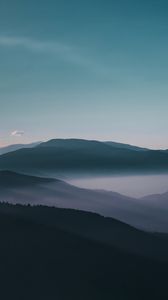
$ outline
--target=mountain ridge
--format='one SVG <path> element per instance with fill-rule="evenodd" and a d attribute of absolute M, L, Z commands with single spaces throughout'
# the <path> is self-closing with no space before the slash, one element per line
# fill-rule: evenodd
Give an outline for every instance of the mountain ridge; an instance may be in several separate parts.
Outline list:
<path fill-rule="evenodd" d="M 92 190 L 76 187 L 62 180 L 24 175 L 8 171 L 0 171 L 0 201 L 15 204 L 46 205 L 52 207 L 68 208 L 92 212 L 100 214 L 106 217 L 111 217 L 133 226 L 147 231 L 168 232 L 168 227 L 167 210 L 160 203 L 160 207 L 152 205 L 152 201 L 132 198 L 112 191 L 98 190 Z"/>
<path fill-rule="evenodd" d="M 0 148 L 0 155 L 2 155 L 6 153 L 8 153 L 19 150 L 20 149 L 28 148 L 32 148 L 35 147 L 41 143 L 42 142 L 32 142 L 34 143 L 22 144 L 13 144 L 3 147 Z"/>
<path fill-rule="evenodd" d="M 79 300 L 125 299 L 134 300 L 136 295 L 136 300 L 147 299 L 164 299 L 167 294 L 167 278 L 168 274 L 167 251 L 168 244 L 167 239 L 153 235 L 147 235 L 143 233 L 139 235 L 136 230 L 132 232 L 127 230 L 127 226 L 120 227 L 119 223 L 92 214 L 42 207 L 20 206 L 15 206 L 7 204 L 0 204 L 0 230 L 1 236 L 0 259 L 1 266 L 0 271 L 1 292 L 2 298 L 7 300 L 16 299 L 34 300 L 39 299 L 44 300 L 63 299 Z M 116 244 L 117 240 L 130 246 L 131 251 L 128 249 L 122 248 L 120 244 Z M 107 240 L 96 240 L 100 233 L 102 238 L 105 232 Z M 109 237 L 117 237 L 113 242 L 107 241 Z M 91 233 L 89 237 L 84 236 L 84 229 L 89 233 Z M 78 228 L 78 233 L 72 230 Z M 141 248 L 137 246 L 140 242 Z M 109 228 L 108 233 L 105 228 Z M 135 252 L 137 248 L 139 253 Z"/>
<path fill-rule="evenodd" d="M 21 149 L 14 152 L 7 153 L 0 156 L 0 170 L 6 169 L 24 173 L 31 173 L 35 175 L 46 174 L 47 176 L 49 172 L 59 174 L 61 176 L 78 173 L 81 174 L 115 174 L 126 173 L 124 174 L 133 173 L 159 173 L 168 172 L 168 152 L 159 150 L 147 150 L 139 151 L 131 149 L 119 148 L 113 147 L 103 142 L 71 139 L 67 140 L 59 139 L 55 139 L 42 143 L 35 147 L 28 149 Z"/>

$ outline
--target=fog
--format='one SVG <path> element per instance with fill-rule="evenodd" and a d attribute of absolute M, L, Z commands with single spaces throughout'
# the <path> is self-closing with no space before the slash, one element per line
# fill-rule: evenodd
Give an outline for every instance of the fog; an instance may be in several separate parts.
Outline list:
<path fill-rule="evenodd" d="M 37 205 L 43 205 L 81 210 L 93 212 L 100 214 L 106 217 L 111 217 L 138 228 L 149 231 L 168 232 L 168 194 L 160 195 L 137 199 L 129 197 L 113 192 L 109 192 L 101 189 L 106 188 L 102 183 L 109 183 L 108 189 L 118 190 L 116 189 L 119 188 L 121 193 L 125 187 L 125 191 L 123 194 L 139 191 L 139 196 L 147 193 L 146 187 L 150 193 L 159 193 L 159 189 L 167 190 L 167 183 L 168 176 L 138 176 L 98 178 L 80 179 L 77 183 L 89 183 L 93 189 L 89 189 L 79 188 L 62 181 L 56 180 L 55 181 L 38 178 L 28 177 L 24 175 L 18 175 L 14 173 L 10 174 L 7 174 L 9 182 L 12 178 L 13 185 L 6 184 L 2 181 L 0 197 L 0 201 L 3 202 Z M 72 179 L 76 182 L 78 180 Z"/>
<path fill-rule="evenodd" d="M 168 176 L 167 174 L 165 175 L 147 175 L 117 176 L 91 177 L 75 179 L 74 178 L 69 180 L 68 182 L 78 187 L 93 189 L 102 189 L 110 191 L 115 191 L 128 196 L 135 197 L 141 197 L 145 196 L 149 194 L 153 194 L 164 193 L 168 191 Z"/>

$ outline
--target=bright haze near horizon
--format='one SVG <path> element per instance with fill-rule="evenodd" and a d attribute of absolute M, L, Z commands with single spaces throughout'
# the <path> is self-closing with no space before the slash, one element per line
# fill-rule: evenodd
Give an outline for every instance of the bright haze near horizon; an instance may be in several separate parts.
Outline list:
<path fill-rule="evenodd" d="M 168 63 L 167 59 L 168 47 L 168 2 L 164 0 L 147 0 L 137 1 L 133 0 L 101 1 L 60 0 L 52 1 L 1 0 L 0 9 L 0 103 L 0 146 L 16 143 L 26 143 L 53 138 L 67 138 L 71 137 L 102 140 L 110 140 L 132 144 L 150 148 L 168 148 L 168 141 L 167 137 L 168 121 L 167 115 L 168 107 Z"/>

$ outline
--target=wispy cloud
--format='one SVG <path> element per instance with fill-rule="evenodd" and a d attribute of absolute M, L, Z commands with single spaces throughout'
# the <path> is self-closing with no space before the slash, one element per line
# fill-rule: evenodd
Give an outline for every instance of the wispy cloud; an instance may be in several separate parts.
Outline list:
<path fill-rule="evenodd" d="M 63 60 L 80 66 L 86 68 L 95 73 L 104 73 L 104 68 L 98 64 L 92 59 L 87 56 L 85 56 L 81 48 L 80 48 L 55 41 L 43 41 L 26 37 L 8 36 L 0 35 L 0 47 L 4 47 L 13 48 L 19 47 L 37 54 L 41 53 L 42 54 L 47 54 L 57 56 L 58 58 Z"/>
<path fill-rule="evenodd" d="M 13 131 L 11 132 L 11 136 L 22 137 L 20 136 L 24 135 L 24 131 L 18 130 Z"/>
<path fill-rule="evenodd" d="M 60 53 L 70 51 L 71 48 L 70 47 L 60 43 L 54 41 L 54 42 L 45 41 L 45 42 L 33 39 L 26 37 L 22 37 L 4 36 L 0 36 L 0 44 L 1 46 L 16 47 L 23 47 L 29 50 L 40 52 L 47 52 Z"/>
<path fill-rule="evenodd" d="M 0 46 L 13 47 L 21 47 L 33 52 L 50 54 L 57 55 L 61 58 L 70 62 L 72 62 L 83 65 L 88 65 L 89 61 L 82 56 L 75 47 L 70 46 L 56 41 L 42 41 L 26 37 L 1 36 L 0 34 Z"/>

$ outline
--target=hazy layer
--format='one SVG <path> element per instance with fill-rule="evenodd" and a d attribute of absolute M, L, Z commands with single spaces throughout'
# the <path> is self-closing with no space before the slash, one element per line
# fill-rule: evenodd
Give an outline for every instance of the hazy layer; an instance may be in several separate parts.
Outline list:
<path fill-rule="evenodd" d="M 92 189 L 102 189 L 114 191 L 121 193 L 128 196 L 135 197 L 142 197 L 146 195 L 151 194 L 163 193 L 168 191 L 168 175 L 145 175 L 147 176 L 140 175 L 136 175 L 132 176 L 121 176 L 99 177 L 84 178 L 76 179 L 72 179 L 68 182 L 79 187 L 87 188 Z"/>

